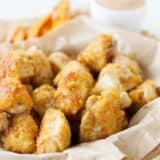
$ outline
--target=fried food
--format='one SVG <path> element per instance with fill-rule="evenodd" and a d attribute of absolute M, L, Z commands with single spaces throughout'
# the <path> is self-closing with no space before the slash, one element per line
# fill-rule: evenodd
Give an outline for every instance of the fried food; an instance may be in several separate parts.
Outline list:
<path fill-rule="evenodd" d="M 55 109 L 49 108 L 46 112 L 43 118 L 41 123 L 39 137 L 38 135 L 37 142 L 37 153 L 45 153 L 58 152 L 62 151 L 67 148 L 70 144 L 71 138 L 71 133 L 69 124 L 63 113 L 60 111 Z"/>
<path fill-rule="evenodd" d="M 120 109 L 120 102 L 119 95 L 115 89 L 109 89 L 102 94 L 104 95 L 92 95 L 87 99 L 85 108 L 84 112 L 82 116 L 80 127 L 80 141 L 82 142 L 95 140 L 99 139 L 104 138 L 123 129 L 127 126 L 127 119 L 124 111 Z"/>
<path fill-rule="evenodd" d="M 24 26 L 18 26 L 14 29 L 13 29 L 7 38 L 7 41 L 13 43 L 15 43 L 23 41 L 27 39 L 28 35 L 27 31 L 28 33 L 28 27 Z"/>
<path fill-rule="evenodd" d="M 8 150 L 20 153 L 31 153 L 35 152 L 36 146 L 35 138 L 36 138 L 38 132 L 38 128 L 36 124 L 31 115 L 30 115 L 26 113 L 22 113 L 24 114 L 15 115 L 11 122 L 11 125 L 8 132 L 6 134 L 3 140 L 4 144 L 4 148 L 7 150 Z"/>
<path fill-rule="evenodd" d="M 0 112 L 6 112 L 14 114 L 25 112 L 26 112 L 30 111 L 33 105 L 32 99 L 31 98 L 25 86 L 21 84 L 22 83 L 18 80 L 14 78 L 11 78 L 7 77 L 9 78 L 5 78 L 1 80 L 0 81 Z"/>
<path fill-rule="evenodd" d="M 57 90 L 55 94 L 55 100 L 57 109 L 58 108 L 67 115 L 73 115 L 75 114 L 84 107 L 84 104 L 87 97 L 88 96 L 91 89 L 94 81 L 92 76 L 86 68 L 81 64 L 75 61 L 71 61 L 71 62 L 67 64 L 64 68 L 59 74 L 56 80 L 56 82 L 58 85 Z"/>
<path fill-rule="evenodd" d="M 132 106 L 130 108 L 130 112 L 134 113 L 144 105 L 149 102 L 153 100 L 158 97 L 158 94 L 156 90 L 156 86 L 154 82 L 151 80 L 145 80 L 144 82 L 135 89 L 134 89 L 131 91 L 130 91 L 129 95 L 132 100 Z"/>
<path fill-rule="evenodd" d="M 34 104 L 34 110 L 39 113 L 40 116 L 43 116 L 45 112 L 48 108 L 55 108 L 55 101 L 54 97 L 55 93 L 55 89 L 51 86 L 47 84 L 46 84 L 44 85 L 43 85 L 39 87 L 34 90 L 32 96 Z"/>
<path fill-rule="evenodd" d="M 142 76 L 142 71 L 139 64 L 138 63 L 133 57 L 120 54 L 119 54 L 115 56 L 113 60 L 113 63 L 119 64 L 119 65 L 130 68 L 131 69 L 133 73 L 138 74 Z"/>
<path fill-rule="evenodd" d="M 0 62 L 0 69 L 1 67 L 0 74 L 0 79 L 7 77 L 13 77 L 18 79 L 25 83 L 33 83 L 33 85 L 38 86 L 42 84 L 48 83 L 52 83 L 53 75 L 51 65 L 48 59 L 45 55 L 41 50 L 36 49 L 36 47 L 33 47 L 27 50 L 14 50 L 5 55 Z"/>
<path fill-rule="evenodd" d="M 49 14 L 45 16 L 40 19 L 34 23 L 32 25 L 29 29 L 28 33 L 28 37 L 30 38 L 42 36 L 43 35 L 51 29 L 52 25 L 52 16 L 53 15 Z"/>
<path fill-rule="evenodd" d="M 112 36 L 108 35 L 102 35 L 99 37 L 94 41 L 89 44 L 80 54 L 78 58 L 78 61 L 86 65 L 89 69 L 93 71 L 98 72 L 109 62 L 112 55 L 113 49 L 113 43 Z"/>
<path fill-rule="evenodd" d="M 61 52 L 55 52 L 53 53 L 49 56 L 49 60 L 52 66 L 52 68 L 53 72 L 57 74 L 60 70 L 61 71 L 64 66 L 72 60 L 65 54 Z"/>
<path fill-rule="evenodd" d="M 32 78 L 32 82 L 34 86 L 39 86 L 43 84 L 52 84 L 52 80 L 54 76 L 52 70 L 51 65 L 46 55 L 40 50 L 35 47 L 33 47 L 28 50 L 27 49 L 27 54 L 29 54 L 30 55 L 34 65 L 34 76 Z"/>
<path fill-rule="evenodd" d="M 106 75 L 108 76 L 112 75 L 113 76 L 120 81 L 121 84 L 126 91 L 131 90 L 131 89 L 136 87 L 137 86 L 141 83 L 142 83 L 143 79 L 141 73 L 137 72 L 134 72 L 134 70 L 132 68 L 118 64 L 114 63 L 111 63 L 107 65 L 101 70 L 99 77 L 99 79 Z"/>
<path fill-rule="evenodd" d="M 9 117 L 7 113 L 3 112 L 1 112 L 0 115 L 0 133 L 6 131 L 7 130 L 9 126 L 9 122 L 8 117 Z"/>
<path fill-rule="evenodd" d="M 68 21 L 72 18 L 72 13 L 71 13 L 69 0 L 61 0 L 55 11 L 54 13 L 53 11 L 53 17 L 52 28 L 56 28 L 62 24 Z"/>
<path fill-rule="evenodd" d="M 96 82 L 94 87 L 92 91 L 92 94 L 100 94 L 111 88 L 115 88 L 117 91 L 117 93 L 119 93 L 121 104 L 121 108 L 124 109 L 130 106 L 131 104 L 131 100 L 128 94 L 123 88 L 123 87 L 120 82 L 115 76 L 111 75 L 108 75 L 107 74 L 103 75 L 101 78 L 100 76 L 97 82 Z"/>
<path fill-rule="evenodd" d="M 13 77 L 18 79 L 22 81 L 23 82 L 27 82 L 31 79 L 30 78 L 34 76 L 34 68 L 33 63 L 29 55 L 23 50 L 12 50 L 1 59 L 0 64 L 0 69 L 1 67 L 0 74 L 0 79 L 7 77 Z"/>

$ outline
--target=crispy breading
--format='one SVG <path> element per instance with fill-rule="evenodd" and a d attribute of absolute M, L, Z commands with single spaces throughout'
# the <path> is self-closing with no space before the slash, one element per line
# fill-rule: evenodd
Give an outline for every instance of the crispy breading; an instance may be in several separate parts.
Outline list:
<path fill-rule="evenodd" d="M 34 72 L 34 68 L 32 60 L 28 54 L 23 50 L 11 50 L 8 54 L 4 55 L 0 62 L 0 69 L 1 67 L 0 74 L 0 79 L 7 77 L 14 77 L 24 82 L 28 82 L 29 81 L 32 76 L 33 78 Z"/>
<path fill-rule="evenodd" d="M 57 74 L 58 72 L 62 70 L 62 69 L 67 63 L 71 61 L 71 60 L 65 53 L 59 52 L 55 52 L 53 53 L 49 56 L 49 60 L 52 66 L 52 68 L 53 72 Z"/>
<path fill-rule="evenodd" d="M 0 133 L 6 131 L 7 130 L 9 125 L 8 114 L 4 112 L 1 112 L 0 115 Z"/>
<path fill-rule="evenodd" d="M 86 68 L 81 64 L 75 61 L 71 61 L 71 62 L 67 64 L 64 68 L 59 74 L 57 79 L 57 83 L 58 85 L 57 90 L 55 94 L 55 97 L 56 107 L 60 109 L 67 115 L 71 115 L 75 114 L 84 107 L 84 104 L 87 97 L 88 96 L 91 89 L 94 81 L 92 76 Z"/>
<path fill-rule="evenodd" d="M 135 58 L 130 55 L 131 56 L 127 55 L 118 54 L 114 57 L 113 62 L 114 63 L 119 64 L 119 65 L 130 68 L 132 71 L 133 72 L 136 74 L 138 74 L 142 75 L 142 71 L 140 66 L 136 60 Z"/>
<path fill-rule="evenodd" d="M 104 138 L 123 129 L 127 126 L 127 119 L 124 111 L 120 109 L 120 101 L 119 96 L 116 90 L 112 89 L 109 89 L 102 94 L 104 95 L 91 95 L 87 100 L 85 109 L 82 116 L 80 128 L 80 141 L 82 142 L 86 141 L 90 141 L 99 139 Z"/>
<path fill-rule="evenodd" d="M 123 88 L 123 87 L 120 82 L 116 77 L 112 75 L 107 75 L 107 74 L 103 76 L 98 78 L 98 81 L 96 82 L 94 87 L 92 91 L 93 94 L 99 94 L 106 91 L 107 90 L 111 88 L 115 88 L 119 94 L 121 102 L 121 108 L 124 109 L 130 106 L 131 104 L 131 100 L 128 94 Z"/>
<path fill-rule="evenodd" d="M 93 71 L 99 72 L 109 61 L 111 57 L 113 50 L 113 43 L 112 36 L 108 35 L 104 34 L 106 35 L 102 35 L 88 45 L 80 54 L 78 58 L 78 62 L 79 61 L 84 64 L 90 69 Z"/>
<path fill-rule="evenodd" d="M 28 92 L 25 86 L 23 85 L 22 85 L 20 81 L 14 78 L 9 78 L 5 78 L 1 80 L 0 81 L 0 112 L 6 112 L 14 114 L 20 113 L 28 111 L 30 111 L 33 105 L 33 103 L 31 97 Z"/>
<path fill-rule="evenodd" d="M 107 65 L 101 70 L 99 77 L 99 79 L 106 75 L 108 76 L 112 75 L 113 76 L 120 81 L 121 84 L 126 91 L 131 90 L 131 89 L 136 87 L 137 86 L 141 83 L 142 83 L 143 79 L 141 73 L 137 72 L 135 72 L 132 68 L 118 64 L 114 63 L 111 64 L 111 63 Z"/>
<path fill-rule="evenodd" d="M 36 124 L 31 115 L 30 115 L 26 113 L 22 113 L 24 114 L 15 115 L 11 122 L 11 125 L 8 132 L 5 135 L 3 139 L 4 144 L 4 148 L 7 150 L 16 152 L 21 153 L 31 153 L 35 152 L 36 146 L 36 144 L 35 139 L 38 133 L 38 128 Z"/>
<path fill-rule="evenodd" d="M 28 50 L 27 49 L 27 54 L 29 54 L 30 55 L 34 65 L 34 76 L 32 78 L 32 82 L 34 86 L 39 86 L 43 84 L 50 84 L 52 83 L 53 75 L 54 77 L 52 70 L 51 65 L 46 55 L 40 50 L 35 47 L 33 47 Z"/>
<path fill-rule="evenodd" d="M 46 112 L 43 118 L 41 123 L 39 137 L 38 135 L 37 142 L 37 153 L 45 153 L 58 152 L 62 151 L 67 148 L 70 144 L 71 138 L 71 133 L 69 124 L 63 113 L 59 110 L 49 108 Z"/>
<path fill-rule="evenodd" d="M 130 112 L 134 113 L 144 105 L 149 102 L 153 100 L 158 97 L 158 94 L 156 90 L 156 86 L 154 82 L 151 80 L 145 80 L 143 83 L 136 88 L 129 92 L 129 95 L 132 100 L 132 106 L 130 108 Z"/>
<path fill-rule="evenodd" d="M 39 113 L 40 116 L 43 116 L 45 112 L 48 108 L 55 108 L 55 98 L 54 100 L 55 93 L 55 89 L 51 86 L 47 84 L 46 84 L 44 85 L 43 85 L 39 87 L 34 90 L 32 96 L 34 104 L 34 110 Z"/>
<path fill-rule="evenodd" d="M 15 43 L 23 41 L 27 39 L 28 35 L 28 27 L 24 26 L 19 26 L 15 27 L 12 31 L 11 29 L 11 33 L 8 35 L 7 40 L 8 42 Z"/>

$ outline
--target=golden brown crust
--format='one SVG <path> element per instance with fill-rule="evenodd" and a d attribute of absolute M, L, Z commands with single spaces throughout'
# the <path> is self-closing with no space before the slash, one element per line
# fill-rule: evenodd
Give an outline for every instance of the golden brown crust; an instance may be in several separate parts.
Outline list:
<path fill-rule="evenodd" d="M 37 142 L 37 153 L 45 153 L 58 152 L 62 151 L 67 148 L 70 144 L 71 138 L 71 134 L 70 127 L 67 120 L 64 115 L 61 111 L 55 109 L 49 108 L 46 112 L 43 118 L 41 123 L 39 137 L 38 135 Z"/>
<path fill-rule="evenodd" d="M 97 82 L 96 82 L 94 87 L 92 91 L 92 94 L 100 94 L 104 92 L 109 89 L 112 89 L 113 88 L 117 90 L 117 93 L 119 93 L 121 104 L 121 108 L 124 109 L 130 106 L 131 104 L 131 100 L 128 94 L 124 89 L 119 80 L 118 78 L 113 75 L 106 74 L 101 77 L 99 77 Z"/>
<path fill-rule="evenodd" d="M 80 140 L 81 142 L 95 140 L 106 137 L 123 129 L 127 126 L 127 119 L 124 111 L 120 109 L 120 102 L 119 95 L 116 90 L 112 89 L 109 89 L 103 93 L 104 94 L 99 96 L 97 95 L 93 95 L 88 98 L 86 104 L 86 108 L 82 116 L 80 128 Z"/>
<path fill-rule="evenodd" d="M 124 89 L 127 91 L 131 89 L 136 87 L 137 86 L 141 83 L 142 83 L 143 79 L 141 74 L 138 72 L 134 72 L 133 69 L 129 68 L 129 67 L 114 63 L 106 65 L 106 67 L 104 67 L 101 71 L 100 76 L 99 74 L 99 78 L 101 78 L 106 75 L 110 76 L 111 75 L 115 77 L 115 78 L 119 80 Z"/>
<path fill-rule="evenodd" d="M 1 59 L 0 64 L 0 69 L 1 67 L 0 74 L 0 79 L 7 77 L 14 77 L 21 80 L 21 81 L 25 82 L 29 81 L 30 78 L 33 77 L 34 73 L 34 69 L 33 62 L 28 54 L 23 50 L 12 50 Z"/>
<path fill-rule="evenodd" d="M 7 151 L 8 150 L 20 153 L 32 153 L 35 151 L 36 147 L 35 139 L 37 135 L 38 131 L 38 128 L 36 124 L 31 115 L 24 113 L 25 114 L 16 115 L 11 122 L 11 127 L 10 127 L 8 132 L 5 135 L 4 140 L 3 138 L 4 143 L 4 147 Z"/>
<path fill-rule="evenodd" d="M 71 61 L 73 62 L 68 63 L 60 73 L 59 73 L 57 82 L 58 86 L 55 96 L 56 107 L 62 110 L 66 115 L 70 115 L 75 114 L 84 107 L 84 104 L 87 97 L 93 85 L 93 81 L 94 81 L 92 76 L 89 72 L 84 66 L 77 62 L 75 61 Z"/>
<path fill-rule="evenodd" d="M 22 85 L 20 81 L 14 78 L 5 78 L 0 81 L 0 112 L 7 112 L 15 114 L 24 112 L 29 111 L 30 111 L 33 105 L 33 103 L 31 98 L 27 90 L 26 91 L 26 87 Z"/>
<path fill-rule="evenodd" d="M 62 70 L 62 69 L 67 63 L 71 61 L 71 60 L 65 53 L 59 52 L 55 52 L 53 53 L 49 56 L 49 60 L 52 66 L 52 68 L 53 72 L 57 74 L 58 72 Z"/>
<path fill-rule="evenodd" d="M 132 106 L 130 108 L 130 112 L 132 112 L 132 115 L 134 113 L 144 105 L 149 102 L 153 100 L 158 97 L 158 94 L 156 90 L 156 86 L 154 82 L 151 80 L 145 80 L 144 82 L 135 89 L 134 89 L 131 91 L 130 91 L 129 95 L 132 100 Z"/>
<path fill-rule="evenodd" d="M 32 82 L 34 86 L 39 86 L 43 84 L 52 84 L 52 80 L 54 75 L 53 74 L 52 70 L 51 65 L 47 57 L 41 50 L 37 49 L 34 47 L 33 47 L 28 50 L 27 49 L 27 54 L 29 54 L 30 55 L 34 65 L 34 76 L 32 78 Z"/>
<path fill-rule="evenodd" d="M 48 108 L 55 108 L 55 97 L 54 99 L 55 93 L 55 89 L 51 86 L 47 84 L 46 84 L 44 85 L 43 85 L 38 88 L 36 88 L 33 92 L 32 96 L 34 104 L 34 110 L 41 116 L 43 116 L 45 112 Z"/>
<path fill-rule="evenodd" d="M 0 115 L 0 133 L 6 131 L 8 129 L 9 125 L 9 118 L 8 120 L 9 116 L 7 113 L 3 112 L 1 112 Z"/>
<path fill-rule="evenodd" d="M 89 44 L 80 54 L 78 58 L 78 62 L 79 61 L 84 64 L 90 69 L 93 71 L 99 72 L 109 61 L 113 51 L 113 43 L 112 36 L 108 35 L 102 35 L 99 37 L 94 41 Z"/>

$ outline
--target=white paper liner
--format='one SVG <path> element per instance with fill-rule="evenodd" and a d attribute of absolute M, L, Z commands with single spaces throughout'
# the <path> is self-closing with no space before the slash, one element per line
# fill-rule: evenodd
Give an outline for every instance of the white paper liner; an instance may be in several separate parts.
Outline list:
<path fill-rule="evenodd" d="M 160 98 L 159 98 L 151 102 L 146 105 L 134 116 L 130 122 L 130 128 L 125 130 L 105 139 L 93 142 L 80 144 L 67 150 L 62 153 L 58 153 L 38 155 L 26 155 L 13 153 L 5 151 L 0 151 L 0 159 L 5 160 L 23 160 L 21 159 L 30 160 L 88 160 L 96 159 L 101 160 L 122 160 L 127 159 L 137 160 L 146 159 L 150 156 L 150 160 L 157 156 L 160 143 Z M 0 53 L 3 54 L 7 51 L 12 48 L 20 48 L 18 47 L 26 48 L 35 45 L 44 50 L 48 54 L 54 51 L 61 50 L 76 54 L 80 51 L 93 39 L 99 35 L 103 33 L 109 33 L 113 34 L 114 38 L 118 39 L 117 48 L 119 52 L 127 54 L 132 51 L 142 67 L 146 78 L 150 78 L 154 80 L 160 86 L 160 65 L 159 61 L 160 57 L 159 42 L 145 37 L 143 37 L 136 33 L 126 31 L 116 28 L 106 26 L 102 26 L 95 23 L 89 19 L 85 17 L 81 17 L 74 20 L 69 23 L 64 25 L 58 29 L 38 39 L 30 40 L 15 45 L 7 44 L 0 44 Z"/>

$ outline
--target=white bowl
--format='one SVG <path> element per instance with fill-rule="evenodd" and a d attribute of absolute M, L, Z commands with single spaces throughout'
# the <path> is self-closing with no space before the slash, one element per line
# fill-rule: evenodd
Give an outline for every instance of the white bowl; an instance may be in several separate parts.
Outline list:
<path fill-rule="evenodd" d="M 137 30 L 141 29 L 144 22 L 145 16 L 145 6 L 143 6 L 139 8 L 127 10 L 120 10 L 108 8 L 104 6 L 96 0 L 92 0 L 91 3 L 90 14 L 92 18 L 98 22 L 109 25 L 111 25 L 123 27 L 130 29 L 139 29 Z"/>

